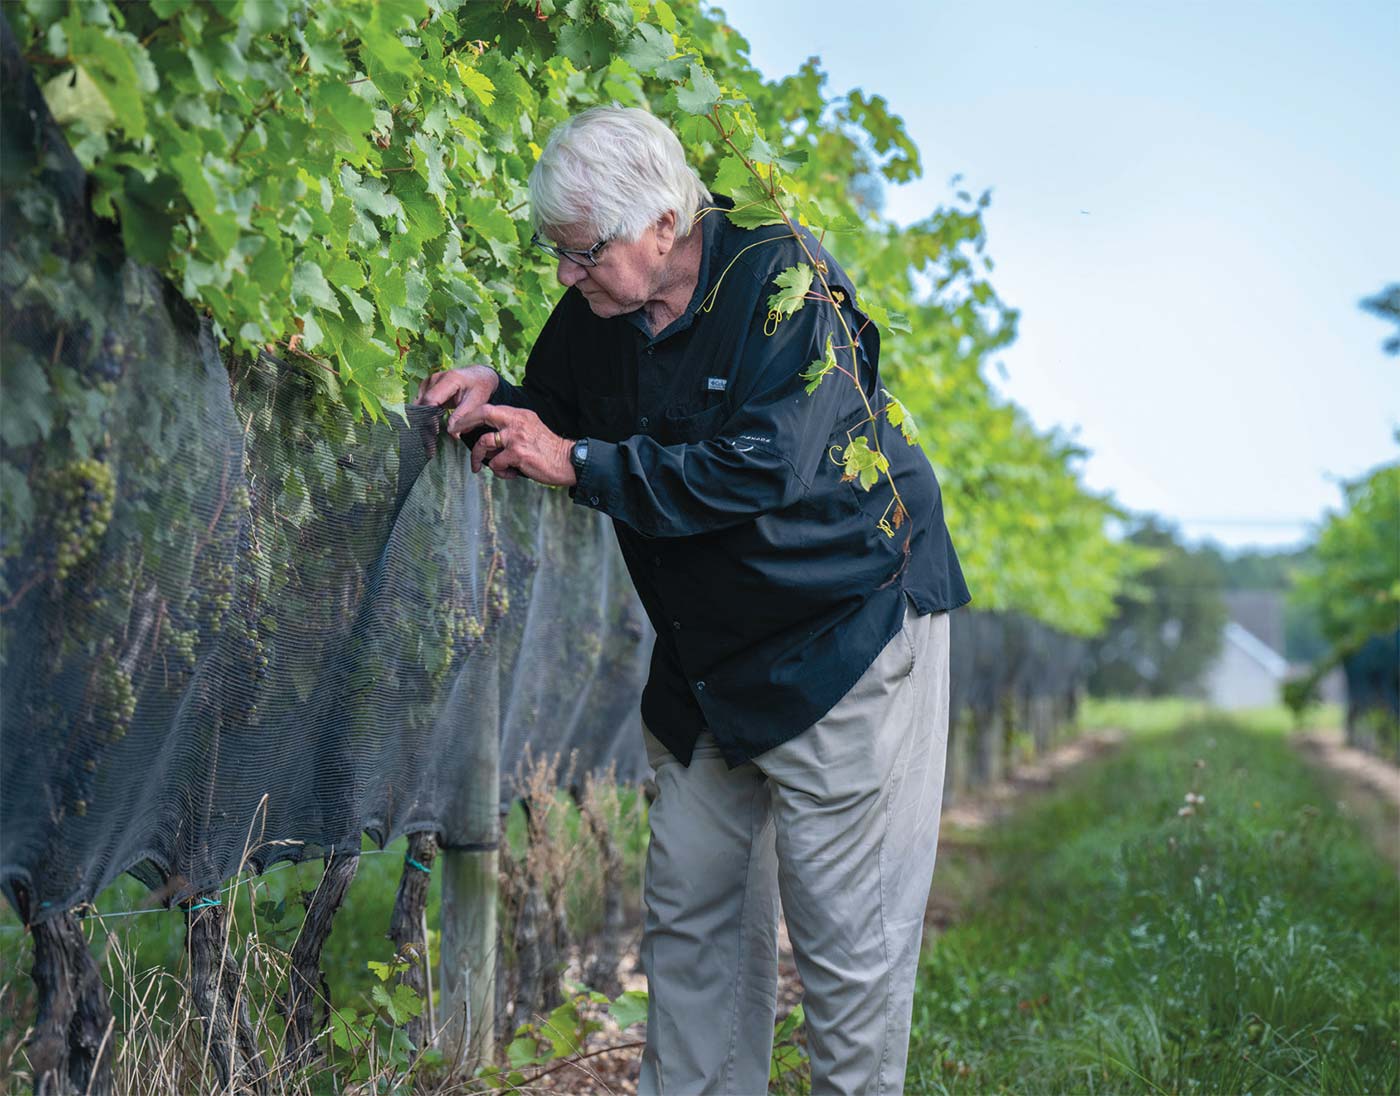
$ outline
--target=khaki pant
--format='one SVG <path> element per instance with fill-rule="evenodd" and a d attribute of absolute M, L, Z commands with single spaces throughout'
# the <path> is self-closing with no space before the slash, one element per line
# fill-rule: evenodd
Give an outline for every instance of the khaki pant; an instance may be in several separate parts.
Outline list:
<path fill-rule="evenodd" d="M 644 728 L 659 794 L 650 813 L 651 838 L 644 881 L 645 920 L 641 956 L 651 995 L 639 1093 L 758 1095 L 766 1092 L 776 1007 L 779 895 L 802 982 L 813 1094 L 902 1092 L 907 1057 L 914 982 L 926 904 L 934 869 L 942 796 L 948 725 L 949 613 L 918 616 L 907 601 L 904 625 L 853 687 L 825 717 L 793 739 L 730 771 L 709 734 L 702 735 L 690 767 L 683 766 Z"/>

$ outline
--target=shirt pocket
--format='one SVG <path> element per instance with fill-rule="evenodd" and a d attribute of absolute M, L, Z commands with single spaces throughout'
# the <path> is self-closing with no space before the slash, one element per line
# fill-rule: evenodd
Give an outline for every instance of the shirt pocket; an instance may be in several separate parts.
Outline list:
<path fill-rule="evenodd" d="M 712 439 L 729 417 L 729 408 L 727 402 L 719 402 L 699 410 L 693 408 L 669 409 L 662 415 L 653 432 L 655 439 L 662 445 L 687 444 Z"/>

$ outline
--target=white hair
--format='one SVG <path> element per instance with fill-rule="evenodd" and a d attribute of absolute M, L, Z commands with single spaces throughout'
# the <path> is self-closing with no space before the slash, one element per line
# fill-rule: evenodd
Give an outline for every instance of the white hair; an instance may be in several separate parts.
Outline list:
<path fill-rule="evenodd" d="M 635 241 L 668 210 L 676 212 L 676 235 L 686 236 L 699 209 L 709 203 L 709 195 L 697 172 L 687 162 L 680 142 L 668 126 L 644 109 L 616 105 L 592 107 L 562 122 L 553 130 L 527 181 L 535 229 L 581 227 L 595 236 Z"/>

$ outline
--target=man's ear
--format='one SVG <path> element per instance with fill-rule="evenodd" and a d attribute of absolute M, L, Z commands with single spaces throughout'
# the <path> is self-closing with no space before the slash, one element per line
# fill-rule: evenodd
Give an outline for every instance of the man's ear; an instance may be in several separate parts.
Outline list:
<path fill-rule="evenodd" d="M 674 247 L 676 240 L 676 230 L 677 218 L 674 210 L 668 210 L 659 217 L 655 223 L 657 248 L 660 255 L 665 256 Z"/>

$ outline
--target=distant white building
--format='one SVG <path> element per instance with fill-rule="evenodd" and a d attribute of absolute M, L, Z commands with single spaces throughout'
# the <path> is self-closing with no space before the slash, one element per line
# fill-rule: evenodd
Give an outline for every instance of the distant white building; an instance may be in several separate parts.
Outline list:
<path fill-rule="evenodd" d="M 1229 618 L 1223 629 L 1220 653 L 1201 677 L 1200 686 L 1207 700 L 1217 708 L 1234 709 L 1268 706 L 1282 703 L 1282 686 L 1284 681 L 1307 672 L 1306 664 L 1290 665 L 1284 654 L 1283 594 L 1275 590 L 1228 591 L 1224 596 Z M 1334 669 L 1319 684 L 1318 699 L 1327 702 L 1340 702 L 1345 700 L 1345 684 L 1340 671 Z"/>
<path fill-rule="evenodd" d="M 1201 680 L 1208 701 L 1214 706 L 1225 709 L 1253 708 L 1280 703 L 1282 685 L 1288 676 L 1289 665 L 1285 657 L 1234 620 L 1228 620 L 1223 628 L 1221 650 Z"/>

